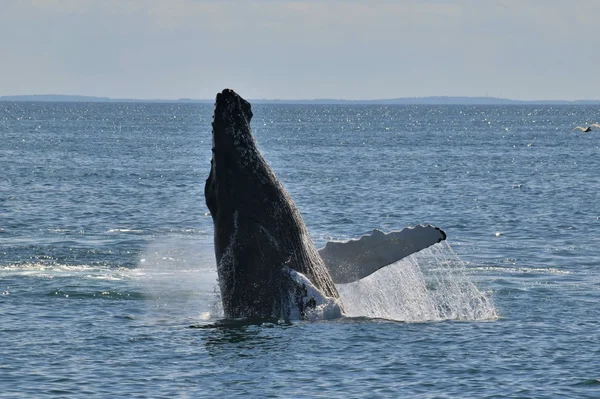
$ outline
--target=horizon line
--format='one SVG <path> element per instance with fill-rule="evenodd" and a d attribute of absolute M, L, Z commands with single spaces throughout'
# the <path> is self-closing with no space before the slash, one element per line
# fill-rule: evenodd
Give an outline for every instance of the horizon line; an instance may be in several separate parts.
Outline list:
<path fill-rule="evenodd" d="M 341 103 L 350 104 L 354 103 L 389 104 L 397 103 L 401 104 L 438 103 L 462 104 L 463 100 L 466 104 L 475 103 L 498 103 L 507 104 L 512 103 L 517 104 L 534 103 L 541 104 L 545 103 L 554 104 L 600 104 L 600 99 L 586 99 L 566 100 L 562 99 L 540 100 L 523 100 L 499 97 L 481 96 L 460 96 L 438 95 L 436 96 L 421 96 L 388 98 L 366 99 L 320 98 L 300 98 L 296 99 L 260 98 L 248 99 L 249 102 L 262 103 L 293 103 L 297 104 L 304 103 Z M 151 102 L 182 103 L 214 103 L 214 99 L 176 98 L 127 98 L 100 96 L 61 94 L 22 94 L 20 95 L 8 95 L 0 96 L 0 101 L 45 102 Z"/>

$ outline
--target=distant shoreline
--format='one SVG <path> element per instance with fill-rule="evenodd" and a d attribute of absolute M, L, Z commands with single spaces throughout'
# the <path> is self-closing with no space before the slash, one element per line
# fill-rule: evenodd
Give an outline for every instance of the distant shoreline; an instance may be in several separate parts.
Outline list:
<path fill-rule="evenodd" d="M 445 96 L 431 96 L 429 97 L 412 97 L 388 99 L 360 100 L 328 99 L 299 99 L 295 100 L 275 99 L 254 99 L 248 100 L 254 104 L 305 104 L 348 105 L 356 104 L 373 105 L 417 105 L 421 104 L 428 105 L 525 105 L 529 104 L 542 105 L 600 105 L 600 100 L 516 100 L 492 97 L 467 97 Z M 91 102 L 114 103 L 186 103 L 209 104 L 215 103 L 213 99 L 136 99 L 100 97 L 73 95 L 16 95 L 12 96 L 0 96 L 0 102 Z"/>

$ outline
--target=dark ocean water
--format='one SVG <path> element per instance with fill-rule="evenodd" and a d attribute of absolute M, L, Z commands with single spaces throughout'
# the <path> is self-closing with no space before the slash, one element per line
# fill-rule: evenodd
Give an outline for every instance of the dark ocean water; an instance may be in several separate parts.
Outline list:
<path fill-rule="evenodd" d="M 255 105 L 253 129 L 265 156 L 294 199 L 316 244 L 359 236 L 376 227 L 391 230 L 422 223 L 432 223 L 446 230 L 449 243 L 408 264 L 395 264 L 370 290 L 390 290 L 417 304 L 401 311 L 402 303 L 394 303 L 395 321 L 359 316 L 333 321 L 278 323 L 224 323 L 220 321 L 212 243 L 212 221 L 204 204 L 203 189 L 209 168 L 211 106 L 183 104 L 23 103 L 0 103 L 0 397 L 406 397 L 423 398 L 491 397 L 537 398 L 600 398 L 600 132 L 569 133 L 574 125 L 600 121 L 599 106 L 379 106 Z M 474 284 L 493 304 L 492 313 L 438 319 L 420 311 L 422 299 L 401 274 L 410 267 L 424 270 L 446 267 L 440 256 L 462 266 L 460 278 Z M 366 300 L 376 293 L 347 287 L 354 300 Z M 442 301 L 447 306 L 463 285 Z"/>

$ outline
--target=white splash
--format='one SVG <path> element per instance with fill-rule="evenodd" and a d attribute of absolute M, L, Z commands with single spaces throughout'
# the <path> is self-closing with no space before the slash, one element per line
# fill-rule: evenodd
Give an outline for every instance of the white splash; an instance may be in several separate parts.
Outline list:
<path fill-rule="evenodd" d="M 214 269 L 215 261 L 212 243 L 193 239 L 183 239 L 179 237 L 162 237 L 148 245 L 141 258 L 138 266 L 135 270 L 139 290 L 149 298 L 146 302 L 149 306 L 147 316 L 154 316 L 160 318 L 178 317 L 204 321 L 213 317 L 216 302 L 220 302 L 219 297 L 215 295 L 216 273 Z"/>
<path fill-rule="evenodd" d="M 448 320 L 490 320 L 498 317 L 490 298 L 479 290 L 468 276 L 466 266 L 453 251 L 449 245 L 444 241 L 385 267 L 373 274 L 356 282 L 337 286 L 344 304 L 346 315 L 354 317 L 370 317 L 412 322 Z"/>

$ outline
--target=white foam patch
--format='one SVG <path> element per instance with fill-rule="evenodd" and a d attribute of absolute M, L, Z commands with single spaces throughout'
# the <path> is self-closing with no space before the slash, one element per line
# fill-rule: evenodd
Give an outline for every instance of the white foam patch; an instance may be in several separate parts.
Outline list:
<path fill-rule="evenodd" d="M 444 241 L 398 261 L 359 281 L 347 284 L 337 285 L 347 315 L 354 317 L 371 317 L 410 322 L 418 322 L 448 320 L 490 320 L 498 317 L 491 299 L 477 288 L 469 278 L 466 266 L 452 250 L 448 243 Z"/>
<path fill-rule="evenodd" d="M 20 264 L 0 266 L 0 277 L 19 276 L 23 276 L 43 278 L 53 278 L 70 277 L 89 278 L 105 280 L 119 280 L 134 277 L 135 271 L 127 268 L 114 268 L 86 265 L 70 265 L 55 263 L 22 263 Z"/>
<path fill-rule="evenodd" d="M 138 229 L 118 228 L 113 228 L 115 229 L 110 229 L 105 232 L 108 233 L 143 233 L 144 231 L 145 230 Z"/>

